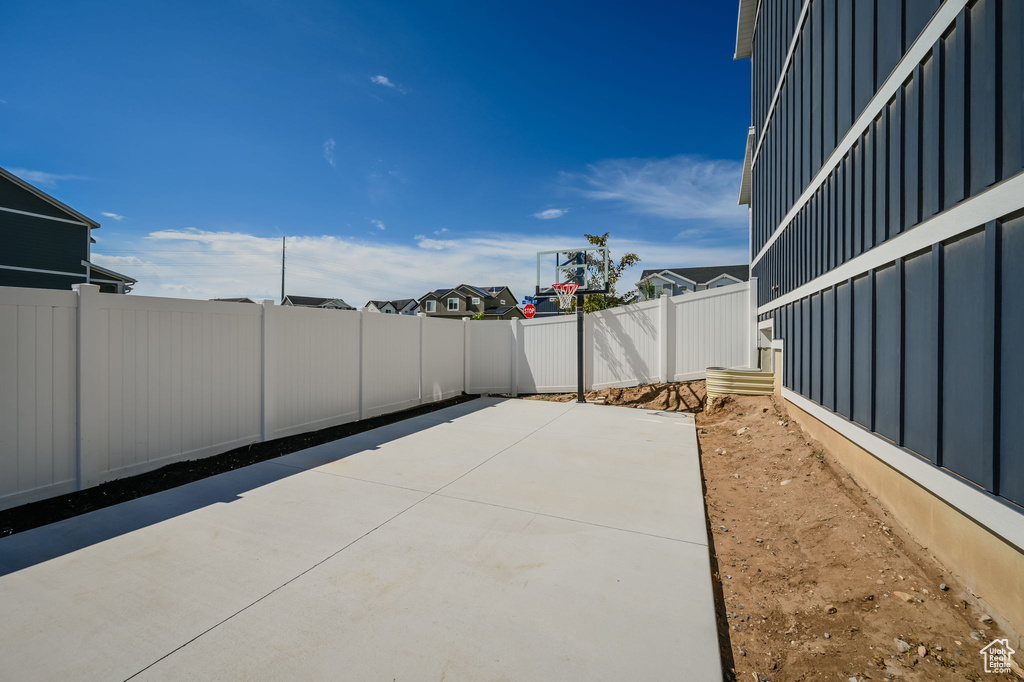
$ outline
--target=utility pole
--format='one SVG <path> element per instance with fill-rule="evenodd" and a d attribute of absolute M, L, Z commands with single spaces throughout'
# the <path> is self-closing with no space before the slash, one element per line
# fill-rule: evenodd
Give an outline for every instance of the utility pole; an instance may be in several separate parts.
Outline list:
<path fill-rule="evenodd" d="M 286 237 L 282 236 L 282 253 L 281 276 L 281 302 L 282 306 L 285 296 L 285 258 L 286 242 L 285 244 Z"/>

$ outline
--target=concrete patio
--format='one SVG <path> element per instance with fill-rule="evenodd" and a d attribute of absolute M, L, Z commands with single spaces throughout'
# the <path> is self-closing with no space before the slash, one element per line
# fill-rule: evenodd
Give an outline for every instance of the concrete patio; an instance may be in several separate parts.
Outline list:
<path fill-rule="evenodd" d="M 695 427 L 691 415 L 589 405 L 484 398 L 0 540 L 0 658 L 4 678 L 21 680 L 214 679 L 472 680 L 721 680 L 721 674 Z"/>

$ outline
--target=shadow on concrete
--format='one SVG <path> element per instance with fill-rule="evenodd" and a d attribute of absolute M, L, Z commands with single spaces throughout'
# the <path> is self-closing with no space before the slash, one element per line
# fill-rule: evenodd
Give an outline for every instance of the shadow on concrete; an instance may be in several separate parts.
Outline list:
<path fill-rule="evenodd" d="M 473 400 L 435 411 L 409 410 L 403 420 L 391 419 L 391 423 L 311 447 L 308 451 L 322 451 L 322 463 L 319 457 L 304 457 L 300 467 L 283 461 L 304 450 L 299 449 L 245 466 L 108 506 L 0 538 L 0 577 L 215 504 L 229 504 L 240 499 L 245 493 L 306 471 L 327 462 L 339 460 L 357 453 L 375 450 L 387 443 L 452 421 L 456 418 L 491 407 L 503 400 L 493 399 Z M 272 441 L 259 445 L 272 445 Z"/>

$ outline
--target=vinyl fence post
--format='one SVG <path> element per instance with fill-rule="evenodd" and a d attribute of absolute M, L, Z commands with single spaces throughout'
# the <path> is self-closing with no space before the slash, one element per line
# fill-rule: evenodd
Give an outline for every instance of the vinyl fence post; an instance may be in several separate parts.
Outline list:
<path fill-rule="evenodd" d="M 77 347 L 77 481 L 78 489 L 85 489 L 99 484 L 100 436 L 101 428 L 106 418 L 104 412 L 108 397 L 101 394 L 104 383 L 100 359 L 104 350 L 100 345 L 101 319 L 99 315 L 100 286 L 90 284 L 73 284 L 73 288 L 78 296 L 77 321 L 78 340 Z"/>
<path fill-rule="evenodd" d="M 512 343 L 511 373 L 510 388 L 510 392 L 513 397 L 518 397 L 518 391 L 519 361 L 523 342 L 522 335 L 522 328 L 519 319 L 511 319 Z"/>
<path fill-rule="evenodd" d="M 584 371 L 584 387 L 585 391 L 594 390 L 594 360 L 596 349 L 595 332 L 598 324 L 602 322 L 603 318 L 601 311 L 596 311 L 585 317 L 585 322 Z"/>
<path fill-rule="evenodd" d="M 276 384 L 276 360 L 278 353 L 274 325 L 277 318 L 274 299 L 262 300 L 262 351 L 261 384 L 261 438 L 264 442 L 273 439 L 275 417 L 274 412 L 274 396 L 277 389 Z"/>
<path fill-rule="evenodd" d="M 660 354 L 659 369 L 659 379 L 661 383 L 666 383 L 670 381 L 669 361 L 672 344 L 670 343 L 671 331 L 669 324 L 669 308 L 670 302 L 669 297 L 664 295 L 659 298 L 659 324 L 658 328 L 659 332 L 659 341 L 658 345 Z"/>
<path fill-rule="evenodd" d="M 748 366 L 755 368 L 759 366 L 758 347 L 758 341 L 757 300 L 757 277 L 750 276 L 748 284 L 749 288 L 749 311 L 748 318 L 749 322 L 748 339 Z"/>
<path fill-rule="evenodd" d="M 425 323 L 426 313 L 417 313 L 419 336 L 419 401 L 421 405 L 427 402 L 424 393 L 424 363 L 425 355 L 424 351 L 425 339 Z"/>
<path fill-rule="evenodd" d="M 364 308 L 359 308 L 359 346 L 358 350 L 359 372 L 359 420 L 364 419 L 366 410 L 365 401 L 366 368 L 365 363 L 366 328 L 365 319 L 366 313 Z"/>
<path fill-rule="evenodd" d="M 471 385 L 471 337 L 469 323 L 471 322 L 469 317 L 462 318 L 464 328 L 464 393 L 469 394 Z"/>

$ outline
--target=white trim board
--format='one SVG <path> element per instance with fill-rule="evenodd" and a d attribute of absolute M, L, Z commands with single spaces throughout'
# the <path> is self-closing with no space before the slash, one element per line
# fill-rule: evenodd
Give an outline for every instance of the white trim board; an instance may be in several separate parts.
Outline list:
<path fill-rule="evenodd" d="M 91 228 L 91 226 L 84 222 L 57 217 L 40 214 L 4 207 L 0 207 L 0 211 L 3 211 L 26 216 L 43 219 L 78 225 Z"/>
<path fill-rule="evenodd" d="M 88 272 L 74 273 L 41 269 L 14 266 L 0 265 L 0 269 L 20 271 L 68 276 L 79 277 L 87 277 Z"/>
<path fill-rule="evenodd" d="M 1024 550 L 1024 516 L 971 484 L 959 481 L 955 476 L 908 452 L 877 435 L 849 421 L 784 387 L 782 391 L 783 397 L 847 439 L 866 450 L 881 461 L 1019 549 Z"/>
<path fill-rule="evenodd" d="M 785 216 L 751 262 L 751 267 L 757 264 L 835 169 L 872 122 L 941 37 L 966 5 L 968 0 L 945 0 L 923 31 L 872 98 L 860 115 Z M 754 165 L 758 162 L 755 154 Z"/>
<path fill-rule="evenodd" d="M 792 38 L 776 84 L 775 90 L 766 112 L 763 126 L 751 158 L 751 168 L 756 165 L 763 142 L 772 122 L 773 115 L 783 88 L 788 71 L 793 58 L 800 35 L 808 14 L 811 3 L 810 0 L 805 0 L 796 24 Z"/>
<path fill-rule="evenodd" d="M 1005 180 L 941 213 L 937 214 L 913 228 L 846 262 L 782 296 L 758 308 L 758 314 L 763 314 L 876 268 L 981 226 L 991 220 L 1000 218 L 1021 208 L 1024 204 L 1024 170 L 1009 179 Z"/>

